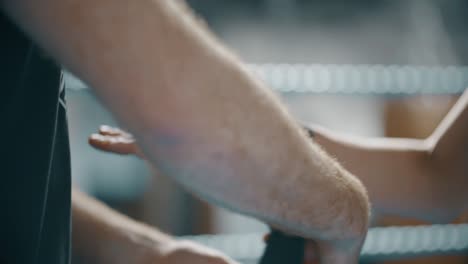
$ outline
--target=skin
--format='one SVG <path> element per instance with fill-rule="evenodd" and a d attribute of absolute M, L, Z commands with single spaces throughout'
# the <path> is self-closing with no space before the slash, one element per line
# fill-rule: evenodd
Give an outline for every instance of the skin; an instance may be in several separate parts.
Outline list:
<path fill-rule="evenodd" d="M 150 263 L 173 264 L 237 264 L 233 260 L 214 250 L 188 241 L 178 240 L 151 227 L 133 220 L 109 208 L 96 200 L 77 190 L 73 190 L 72 196 L 73 224 L 73 256 L 83 263 L 107 263 L 126 264 L 130 263 L 143 264 Z"/>
<path fill-rule="evenodd" d="M 105 125 L 101 125 L 97 133 L 90 135 L 89 140 L 89 144 L 98 150 L 110 153 L 125 155 L 135 155 L 142 159 L 146 160 L 146 158 L 141 150 L 132 134 L 118 128 Z M 304 256 L 304 264 L 312 264 L 319 263 L 319 260 L 317 244 L 313 241 L 307 241 Z M 267 234 L 264 238 L 265 242 L 269 239 Z M 78 241 L 84 241 L 84 239 L 77 238 Z M 93 225 L 83 225 L 86 226 L 95 226 Z M 83 226 L 79 224 L 76 226 Z M 163 241 L 162 244 L 167 243 Z M 152 168 L 156 170 L 158 168 Z M 162 239 L 156 239 L 159 241 Z"/>
<path fill-rule="evenodd" d="M 367 188 L 376 211 L 387 214 L 416 217 L 423 220 L 441 223 L 447 223 L 468 209 L 464 201 L 468 200 L 468 195 L 465 190 L 468 185 L 468 178 L 466 174 L 468 170 L 468 139 L 466 135 L 468 130 L 468 89 L 464 93 L 435 130 L 428 138 L 423 140 L 386 138 L 364 138 L 340 134 L 318 126 L 306 127 L 307 131 L 312 131 L 313 139 L 341 162 L 363 182 Z M 98 132 L 89 136 L 89 144 L 96 148 L 103 151 L 125 155 L 133 154 L 146 159 L 136 142 L 135 138 L 129 133 L 114 127 L 106 126 L 101 126 Z M 313 242 L 309 241 L 306 247 L 305 263 L 315 263 L 317 259 L 317 248 Z"/>
<path fill-rule="evenodd" d="M 376 212 L 383 214 L 411 217 L 435 223 L 446 223 L 451 221 L 467 210 L 468 193 L 466 189 L 468 185 L 468 90 L 466 90 L 443 120 L 429 137 L 424 140 L 399 138 L 365 138 L 341 134 L 319 126 L 309 126 L 315 135 L 314 140 L 340 162 L 347 169 L 359 178 L 367 188 L 371 200 Z"/>
<path fill-rule="evenodd" d="M 42 47 L 69 70 L 91 86 L 104 104 L 137 139 L 147 160 L 165 175 L 173 178 L 186 188 L 204 199 L 230 209 L 258 218 L 283 231 L 317 241 L 322 263 L 356 263 L 367 230 L 369 214 L 368 196 L 361 183 L 315 144 L 310 142 L 279 101 L 264 85 L 247 71 L 241 62 L 221 45 L 176 1 L 150 0 L 129 1 L 119 0 L 3 0 L 1 3 L 4 11 Z"/>

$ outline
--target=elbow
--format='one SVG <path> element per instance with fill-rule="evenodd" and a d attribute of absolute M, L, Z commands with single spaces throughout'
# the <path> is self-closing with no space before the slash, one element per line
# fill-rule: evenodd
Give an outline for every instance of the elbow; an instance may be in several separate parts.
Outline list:
<path fill-rule="evenodd" d="M 371 208 L 368 195 L 366 189 L 360 181 L 348 172 L 343 170 L 342 186 L 340 187 L 339 192 L 341 192 L 341 199 L 337 201 L 332 211 L 339 212 L 334 218 L 334 227 L 339 227 L 334 230 L 332 239 L 344 241 L 356 241 L 364 238 L 367 232 L 369 225 L 370 214 Z"/>
<path fill-rule="evenodd" d="M 357 237 L 361 237 L 366 234 L 369 226 L 369 222 L 371 213 L 371 209 L 370 202 L 367 191 L 362 183 L 354 176 L 350 175 L 349 180 L 348 193 L 349 197 L 348 202 L 349 203 L 348 208 L 347 224 L 351 231 L 351 235 Z"/>
<path fill-rule="evenodd" d="M 344 172 L 346 177 L 345 178 L 346 182 L 344 190 L 342 190 L 343 194 L 342 207 L 335 208 L 342 212 L 335 219 L 334 227 L 338 226 L 333 233 L 333 237 L 330 238 L 331 243 L 340 248 L 346 248 L 361 247 L 364 242 L 369 227 L 370 217 L 370 204 L 366 189 L 364 187 L 358 179 L 346 172 Z"/>

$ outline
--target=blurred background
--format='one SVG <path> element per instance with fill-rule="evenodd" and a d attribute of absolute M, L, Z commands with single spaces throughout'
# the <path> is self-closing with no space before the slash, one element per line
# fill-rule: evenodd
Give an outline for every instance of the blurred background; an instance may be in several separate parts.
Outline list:
<path fill-rule="evenodd" d="M 468 33 L 465 29 L 468 19 L 468 1 L 460 0 L 443 1 L 419 0 L 357 0 L 353 1 L 285 0 L 189 0 L 189 4 L 219 38 L 271 85 L 287 105 L 294 116 L 307 123 L 313 123 L 347 133 L 366 136 L 382 136 L 423 138 L 429 135 L 453 104 L 468 82 Z M 84 191 L 98 198 L 131 217 L 144 221 L 174 235 L 267 232 L 267 227 L 257 221 L 210 206 L 187 193 L 168 178 L 151 171 L 144 162 L 134 157 L 105 154 L 88 147 L 87 136 L 98 129 L 100 124 L 116 125 L 112 117 L 97 101 L 89 89 L 75 89 L 72 83 L 67 94 L 74 182 Z M 402 219 L 391 216 L 380 216 L 372 220 L 375 226 L 424 224 L 412 219 Z M 435 263 L 467 263 L 466 258 L 456 257 L 430 258 Z M 427 85 L 418 75 L 439 78 Z M 460 216 L 460 222 L 466 221 L 466 217 Z M 430 263 L 427 258 L 422 263 Z"/>

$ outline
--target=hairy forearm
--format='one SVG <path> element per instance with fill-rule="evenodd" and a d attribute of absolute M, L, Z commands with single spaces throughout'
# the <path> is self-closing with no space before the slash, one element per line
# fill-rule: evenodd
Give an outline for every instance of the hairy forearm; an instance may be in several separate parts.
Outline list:
<path fill-rule="evenodd" d="M 96 89 L 98 95 L 124 125 L 135 134 L 148 158 L 164 173 L 175 178 L 184 185 L 204 198 L 257 217 L 303 235 L 329 240 L 350 238 L 365 232 L 368 212 L 367 197 L 359 182 L 332 160 L 313 143 L 309 143 L 274 96 L 259 82 L 249 75 L 238 60 L 223 48 L 172 1 L 143 0 L 139 1 L 43 0 L 6 1 L 8 10 L 41 44 L 72 71 Z"/>
<path fill-rule="evenodd" d="M 459 215 L 464 192 L 457 191 L 460 182 L 451 181 L 449 177 L 456 177 L 450 170 L 440 171 L 438 163 L 431 158 L 432 143 L 427 140 L 396 138 L 366 138 L 341 134 L 314 125 L 312 129 L 315 133 L 315 140 L 347 169 L 362 181 L 369 193 L 370 200 L 375 208 L 382 213 L 412 217 L 435 222 L 447 222 Z"/>
<path fill-rule="evenodd" d="M 94 199 L 79 191 L 74 189 L 72 194 L 73 236 L 73 255 L 84 263 L 115 263 L 112 257 L 124 256 L 126 247 L 123 245 L 133 243 L 138 239 L 142 240 L 151 235 L 151 240 L 160 243 L 162 248 L 166 244 L 171 240 L 168 236 L 142 224 L 138 223 L 115 211 Z M 154 260 L 156 261 L 156 254 Z"/>

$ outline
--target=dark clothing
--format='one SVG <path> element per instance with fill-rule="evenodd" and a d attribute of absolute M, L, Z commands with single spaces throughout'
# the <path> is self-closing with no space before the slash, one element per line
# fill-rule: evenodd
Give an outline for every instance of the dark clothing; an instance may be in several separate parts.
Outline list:
<path fill-rule="evenodd" d="M 61 69 L 51 59 L 46 57 L 26 36 L 0 12 L 0 139 L 2 143 L 0 153 L 0 263 L 68 264 L 70 259 L 71 207 L 71 187 L 69 146 L 64 95 L 64 86 L 61 77 Z"/>

